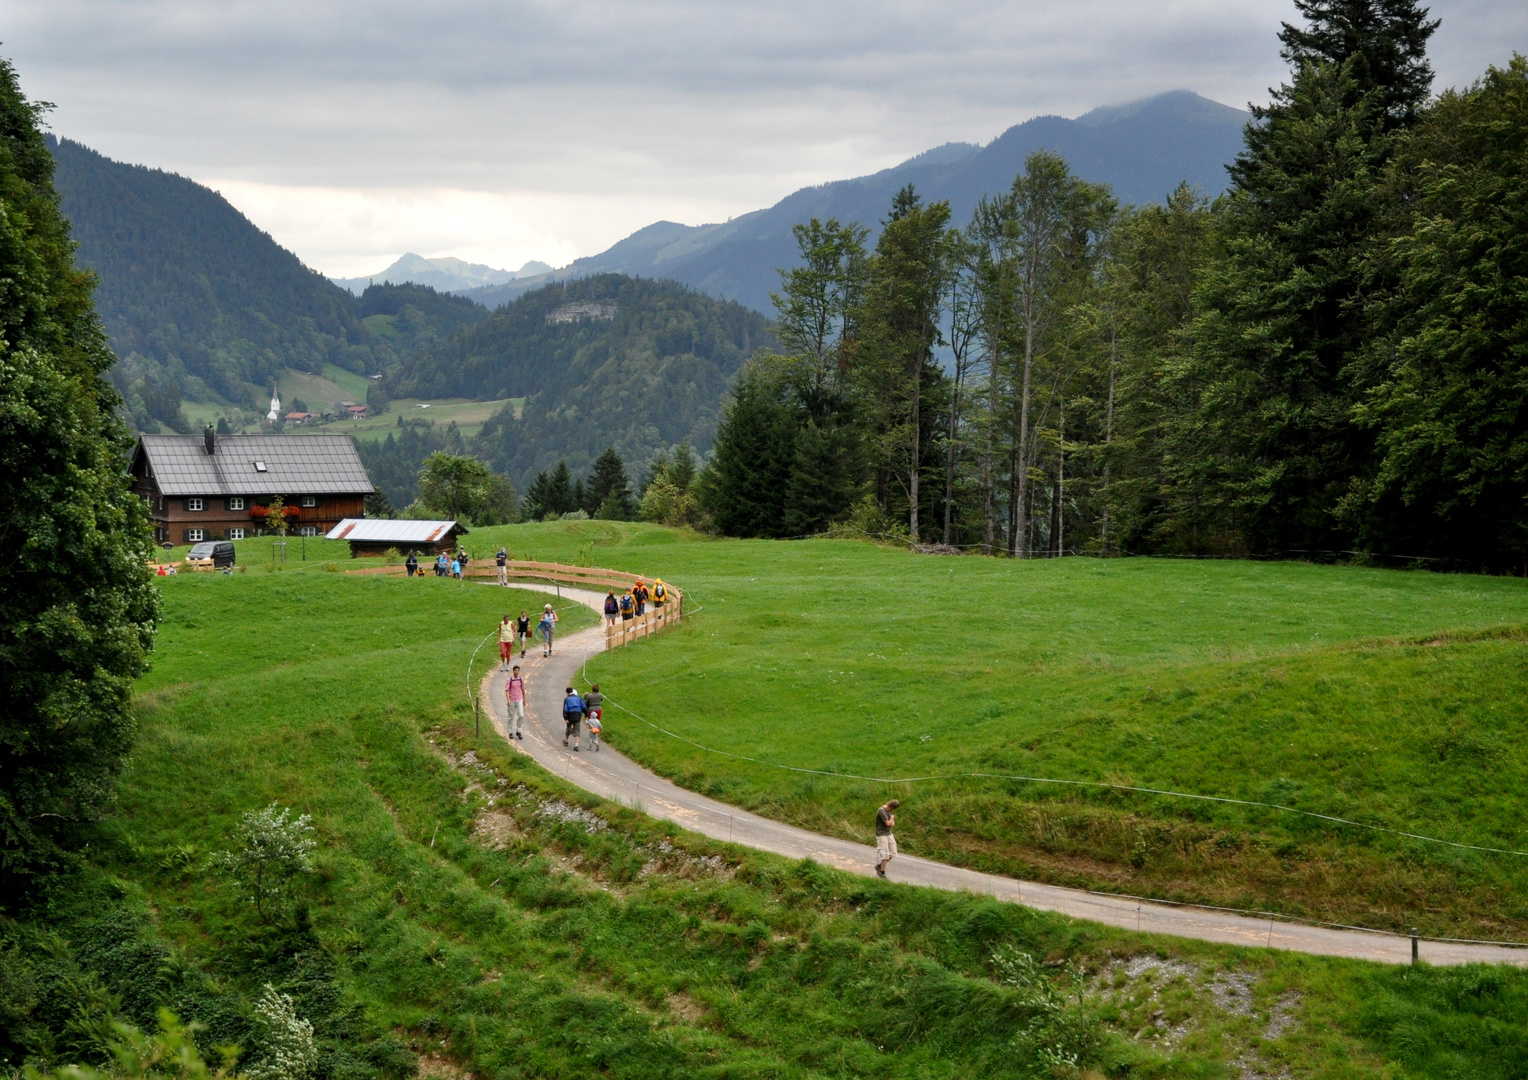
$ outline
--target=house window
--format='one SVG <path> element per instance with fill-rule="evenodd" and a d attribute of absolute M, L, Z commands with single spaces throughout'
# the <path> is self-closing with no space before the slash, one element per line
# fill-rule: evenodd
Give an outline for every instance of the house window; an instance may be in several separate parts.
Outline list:
<path fill-rule="evenodd" d="M 244 497 L 231 497 L 227 499 L 226 508 L 230 511 L 239 511 L 246 509 L 246 501 Z"/>
<path fill-rule="evenodd" d="M 246 538 L 246 530 L 243 528 L 236 527 L 228 529 L 228 540 L 242 540 Z"/>
<path fill-rule="evenodd" d="M 164 497 L 161 495 L 157 497 L 156 504 L 156 509 L 162 512 L 165 508 L 165 502 Z"/>
<path fill-rule="evenodd" d="M 203 541 L 205 533 L 204 529 L 196 528 L 185 529 L 185 540 L 190 543 L 195 543 Z"/>
<path fill-rule="evenodd" d="M 185 510 L 190 511 L 202 511 L 204 508 L 204 499 L 199 497 L 190 497 L 185 500 Z"/>
<path fill-rule="evenodd" d="M 300 535 L 304 537 L 314 537 L 318 535 L 316 526 L 301 526 Z"/>
<path fill-rule="evenodd" d="M 312 508 L 318 506 L 318 501 L 316 496 L 308 495 L 303 495 L 300 500 L 300 506 L 304 508 Z"/>

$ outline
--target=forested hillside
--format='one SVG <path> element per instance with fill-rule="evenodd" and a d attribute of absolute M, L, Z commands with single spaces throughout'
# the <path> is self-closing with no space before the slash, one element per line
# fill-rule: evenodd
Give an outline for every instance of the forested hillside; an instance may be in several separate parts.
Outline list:
<path fill-rule="evenodd" d="M 155 419 L 180 427 L 179 398 L 211 399 L 213 393 L 235 403 L 254 400 L 284 367 L 319 371 L 329 362 L 358 373 L 374 373 L 393 357 L 391 348 L 362 325 L 353 298 L 278 245 L 217 193 L 190 180 L 164 171 L 115 162 L 73 141 L 50 138 L 61 205 L 77 244 L 76 263 L 98 274 L 96 305 L 118 361 L 110 376 L 128 398 L 129 411 L 140 427 Z"/>
<path fill-rule="evenodd" d="M 390 396 L 501 398 L 527 398 L 520 420 L 508 409 L 491 420 L 477 437 L 477 454 L 511 477 L 522 492 L 533 473 L 565 458 L 575 470 L 586 468 L 607 446 L 614 446 L 625 460 L 639 463 L 687 438 L 700 449 L 708 449 L 723 396 L 731 378 L 754 351 L 775 345 L 764 317 L 737 304 L 713 299 L 671 282 L 603 275 L 546 287 L 515 300 L 463 334 L 406 362 L 384 385 Z"/>
<path fill-rule="evenodd" d="M 1184 185 L 1164 204 L 1130 208 L 1051 152 L 1032 153 L 1007 191 L 983 199 L 968 219 L 906 187 L 893 199 L 873 248 L 864 227 L 828 218 L 797 230 L 800 257 L 780 296 L 782 356 L 754 363 L 741 379 L 698 488 L 699 507 L 722 532 L 789 537 L 844 523 L 860 532 L 1024 556 L 1073 552 L 1300 555 L 1355 553 L 1521 573 L 1528 565 L 1528 244 L 1528 62 L 1518 55 L 1468 89 L 1431 97 L 1426 44 L 1436 24 L 1409 1 L 1381 7 L 1310 1 L 1307 24 L 1280 33 L 1292 76 L 1248 127 L 1227 195 L 1213 202 Z"/>

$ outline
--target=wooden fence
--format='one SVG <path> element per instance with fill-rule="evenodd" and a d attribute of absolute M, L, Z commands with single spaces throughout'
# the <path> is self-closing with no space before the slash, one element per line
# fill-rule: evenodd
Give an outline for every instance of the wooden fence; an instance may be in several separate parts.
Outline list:
<path fill-rule="evenodd" d="M 640 576 L 610 569 L 579 567 L 553 563 L 511 560 L 505 565 L 510 583 L 521 581 L 549 581 L 598 592 L 614 590 L 618 595 L 631 587 Z M 683 617 L 683 591 L 666 582 L 668 601 L 660 607 L 649 606 L 643 615 L 626 620 L 617 617 L 613 624 L 607 619 L 604 627 L 607 650 L 624 645 L 678 623 Z M 470 563 L 463 576 L 472 579 L 498 580 L 498 567 L 492 560 Z M 347 572 L 351 574 L 404 576 L 407 569 L 401 564 L 360 568 Z M 420 573 L 433 572 L 433 561 L 420 563 Z"/>

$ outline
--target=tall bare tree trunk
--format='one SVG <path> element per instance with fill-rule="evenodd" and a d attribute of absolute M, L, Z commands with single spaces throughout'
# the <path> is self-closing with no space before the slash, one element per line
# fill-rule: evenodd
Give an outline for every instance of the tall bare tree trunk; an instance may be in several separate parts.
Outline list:
<path fill-rule="evenodd" d="M 910 544 L 920 543 L 919 512 L 921 460 L 921 394 L 922 358 L 920 354 L 916 363 L 913 379 L 911 458 L 909 480 L 909 524 Z"/>
<path fill-rule="evenodd" d="M 1111 326 L 1109 369 L 1105 422 L 1105 453 L 1102 472 L 1103 488 L 1103 501 L 1100 528 L 1100 549 L 1103 556 L 1108 556 L 1111 500 L 1110 448 L 1112 444 L 1114 421 L 1114 410 L 1117 375 L 1117 352 L 1118 338 L 1117 329 Z"/>
<path fill-rule="evenodd" d="M 1056 557 L 1062 557 L 1065 553 L 1064 541 L 1065 529 L 1064 525 L 1065 513 L 1064 501 L 1065 491 L 1065 428 L 1064 413 L 1065 403 L 1063 395 L 1059 405 L 1057 476 L 1055 490 L 1055 508 L 1053 514 L 1053 539 L 1052 546 Z"/>
<path fill-rule="evenodd" d="M 1026 300 L 1025 350 L 1021 383 L 1018 448 L 1017 485 L 1015 491 L 1017 514 L 1010 544 L 1011 552 L 1015 557 L 1025 557 L 1028 553 L 1027 533 L 1028 517 L 1029 430 L 1031 385 L 1034 357 L 1034 315 L 1032 301 Z"/>

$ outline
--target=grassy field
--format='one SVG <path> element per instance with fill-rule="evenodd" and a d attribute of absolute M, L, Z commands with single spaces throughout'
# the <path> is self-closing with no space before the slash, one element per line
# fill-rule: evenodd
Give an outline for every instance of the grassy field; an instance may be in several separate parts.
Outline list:
<path fill-rule="evenodd" d="M 593 522 L 475 530 L 476 544 L 507 543 L 513 553 L 660 574 L 687 588 L 702 614 L 684 630 L 602 658 L 589 670 L 626 708 L 704 746 L 782 766 L 872 777 L 955 777 L 890 785 L 788 771 L 700 750 L 617 713 L 609 741 L 687 786 L 815 830 L 868 841 L 873 807 L 892 793 L 905 800 L 899 833 L 905 850 L 975 867 L 1065 883 L 1435 934 L 1520 939 L 1528 935 L 1528 857 L 1480 854 L 1249 808 L 995 779 L 960 779 L 969 773 L 1108 782 L 1280 804 L 1470 844 L 1528 850 L 1528 756 L 1521 704 L 1528 690 L 1528 581 L 1293 563 L 1110 560 L 1010 561 L 920 556 L 849 541 L 720 542 L 660 529 Z"/>
<path fill-rule="evenodd" d="M 92 1058 L 113 1015 L 150 1025 L 160 1004 L 204 1025 L 203 1044 L 240 1043 L 249 1063 L 263 1052 L 250 1005 L 267 982 L 291 996 L 320 1039 L 319 1080 L 493 1077 L 738 1078 L 1079 1076 L 1044 1065 L 1045 1049 L 1077 1054 L 1082 1076 L 1517 1077 L 1528 1068 L 1528 973 L 1494 969 L 1398 969 L 1136 937 L 978 898 L 876 883 L 703 841 L 563 786 L 489 734 L 477 739 L 465 700 L 467 657 L 507 603 L 504 591 L 478 585 L 314 573 L 182 576 L 162 583 L 166 610 L 152 672 L 139 687 L 140 743 L 114 813 L 87 847 L 88 860 L 38 911 L 0 920 L 0 1057 L 8 1074 L 26 1054 L 43 1063 Z M 209 867 L 209 855 L 228 847 L 239 815 L 274 801 L 312 815 L 319 842 L 315 873 L 302 876 L 268 923 Z M 1017 950 L 1035 966 L 1005 981 L 993 950 Z M 671 536 L 637 529 L 631 553 L 674 547 Z M 693 634 L 716 633 L 717 619 L 701 618 Z M 719 586 L 710 604 L 739 602 Z"/>
<path fill-rule="evenodd" d="M 517 416 L 524 404 L 524 398 L 478 401 L 467 399 L 424 399 L 402 398 L 391 402 L 386 413 L 356 421 L 345 421 L 326 425 L 319 429 L 327 433 L 339 432 L 353 434 L 357 439 L 379 441 L 397 428 L 399 415 L 408 421 L 427 421 L 442 428 L 454 422 L 464 436 L 476 435 L 487 420 L 507 405 L 514 406 Z"/>

